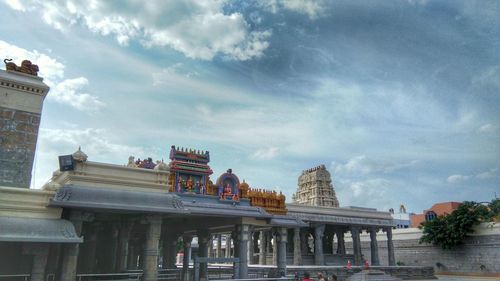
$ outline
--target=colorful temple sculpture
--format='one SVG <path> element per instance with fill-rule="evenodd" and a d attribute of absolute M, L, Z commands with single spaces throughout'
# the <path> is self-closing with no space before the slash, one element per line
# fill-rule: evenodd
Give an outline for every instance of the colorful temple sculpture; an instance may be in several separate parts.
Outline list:
<path fill-rule="evenodd" d="M 206 188 L 209 184 L 209 177 L 213 172 L 209 166 L 210 156 L 208 151 L 204 152 L 202 151 L 175 147 L 172 144 L 170 152 L 170 159 L 171 161 L 169 165 L 170 172 L 169 185 L 169 192 L 203 194 L 213 194 L 213 188 Z"/>
<path fill-rule="evenodd" d="M 282 215 L 287 215 L 287 209 L 285 203 L 286 196 L 280 191 L 279 195 L 276 191 L 271 191 L 263 189 L 254 189 L 250 188 L 248 191 L 248 197 L 252 206 L 256 206 L 264 208 L 268 212 L 273 214 Z"/>
<path fill-rule="evenodd" d="M 285 205 L 286 196 L 279 192 L 262 189 L 252 189 L 244 180 L 241 184 L 238 177 L 229 169 L 217 178 L 215 186 L 210 179 L 210 175 L 213 173 L 209 165 L 210 155 L 208 151 L 203 151 L 185 148 L 181 148 L 171 145 L 170 156 L 171 161 L 168 166 L 170 171 L 169 182 L 169 191 L 172 192 L 190 194 L 199 194 L 213 196 L 217 196 L 219 200 L 238 202 L 241 200 L 249 200 L 250 206 L 260 207 L 271 214 L 284 215 L 288 212 Z M 148 161 L 152 162 L 151 157 Z M 137 164 L 136 167 L 142 167 Z"/>
<path fill-rule="evenodd" d="M 238 177 L 232 173 L 232 169 L 228 169 L 226 173 L 222 174 L 217 180 L 216 183 L 217 191 L 217 195 L 220 200 L 224 200 L 239 201 L 241 196 L 240 187 L 240 183 Z"/>

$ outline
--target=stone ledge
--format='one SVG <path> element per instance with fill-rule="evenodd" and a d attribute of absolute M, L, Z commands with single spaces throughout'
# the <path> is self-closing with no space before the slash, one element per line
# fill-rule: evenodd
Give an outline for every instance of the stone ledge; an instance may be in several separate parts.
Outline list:
<path fill-rule="evenodd" d="M 9 187 L 0 187 L 0 216 L 33 218 L 44 218 L 57 219 L 61 217 L 62 208 L 47 208 L 48 203 L 50 198 L 54 196 L 56 192 L 44 190 Z"/>

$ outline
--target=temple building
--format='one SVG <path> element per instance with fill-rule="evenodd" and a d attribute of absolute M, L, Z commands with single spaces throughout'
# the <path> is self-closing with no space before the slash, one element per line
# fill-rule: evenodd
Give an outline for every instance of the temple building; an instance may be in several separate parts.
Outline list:
<path fill-rule="evenodd" d="M 339 207 L 339 203 L 335 193 L 330 174 L 324 165 L 321 165 L 316 167 L 303 171 L 298 180 L 298 185 L 297 192 L 293 196 L 293 202 L 296 203 L 314 206 L 333 207 Z"/>
<path fill-rule="evenodd" d="M 252 187 L 240 179 L 232 168 L 214 178 L 208 151 L 172 146 L 164 153 L 170 159 L 168 163 L 150 158 L 136 159 L 131 155 L 125 165 L 95 162 L 80 148 L 73 153 L 59 156 L 59 168 L 41 189 L 28 189 L 26 180 L 18 182 L 12 165 L 1 166 L 0 181 L 0 277 L 34 281 L 53 280 L 72 281 L 77 280 L 118 279 L 154 281 L 159 280 L 207 280 L 215 270 L 209 264 L 227 264 L 223 268 L 228 275 L 240 278 L 272 276 L 272 271 L 285 275 L 289 266 L 313 265 L 324 266 L 346 264 L 349 259 L 355 266 L 364 264 L 359 235 L 364 231 L 370 234 L 371 242 L 370 255 L 372 265 L 380 265 L 376 232 L 385 232 L 387 237 L 388 270 L 396 271 L 392 233 L 393 221 L 389 213 L 365 208 L 339 208 L 328 171 L 322 166 L 303 172 L 299 181 L 298 203 L 302 203 L 306 186 L 315 192 L 307 201 L 310 205 L 285 203 L 285 195 L 262 187 Z M 6 101 L 2 98 L 2 105 L 4 123 L 16 122 L 17 111 L 42 109 L 43 96 L 33 94 L 34 85 L 41 85 L 42 81 L 32 73 L 23 72 L 12 64 L 6 71 L 0 70 L 0 93 L 10 98 Z M 26 138 L 17 138 L 20 143 L 0 142 L 2 153 L 25 153 L 23 141 L 29 141 L 28 134 L 22 133 Z M 19 174 L 30 175 L 31 165 L 18 164 Z M 346 249 L 344 235 L 352 237 L 353 249 Z M 2 137 L 11 135 L 11 128 L 2 127 Z M 21 107 L 27 98 L 32 107 Z M 334 267 L 346 276 L 348 272 L 339 267 Z"/>

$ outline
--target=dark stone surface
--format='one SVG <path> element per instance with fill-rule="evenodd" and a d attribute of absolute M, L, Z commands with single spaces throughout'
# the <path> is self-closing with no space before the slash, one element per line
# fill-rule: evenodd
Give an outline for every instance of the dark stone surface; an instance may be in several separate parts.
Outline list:
<path fill-rule="evenodd" d="M 40 114 L 27 112 L 0 107 L 0 186 L 5 186 L 29 188 L 31 181 L 31 174 L 33 163 L 40 120 Z"/>

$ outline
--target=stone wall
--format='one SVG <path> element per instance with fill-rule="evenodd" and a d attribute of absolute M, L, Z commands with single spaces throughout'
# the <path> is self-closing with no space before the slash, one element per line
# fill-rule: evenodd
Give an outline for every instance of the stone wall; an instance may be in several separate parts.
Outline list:
<path fill-rule="evenodd" d="M 343 266 L 287 266 L 287 275 L 292 276 L 296 274 L 301 277 L 303 276 L 305 272 L 309 273 L 315 281 L 318 273 L 321 273 L 329 278 L 336 276 L 338 281 L 344 281 L 352 275 L 361 271 L 364 267 L 356 266 L 352 266 L 351 270 Z M 407 266 L 401 267 L 378 266 L 378 267 L 371 268 L 382 271 L 395 277 L 401 278 L 403 280 L 430 280 L 435 279 L 434 270 L 430 267 Z M 259 276 L 265 276 L 265 275 L 277 277 L 279 273 L 275 267 L 251 266 L 249 270 L 250 275 Z"/>
<path fill-rule="evenodd" d="M 31 180 L 31 174 L 36 146 L 40 117 L 40 113 L 33 113 L 2 107 L 0 107 L 0 186 L 8 186 L 29 188 Z"/>
<path fill-rule="evenodd" d="M 500 224 L 492 225 L 483 224 L 483 225 L 476 227 L 475 235 L 466 239 L 464 244 L 451 250 L 444 250 L 439 247 L 428 244 L 419 244 L 419 239 L 421 235 L 421 230 L 415 229 L 394 230 L 394 242 L 396 262 L 401 265 L 414 266 L 431 266 L 435 268 L 436 273 L 449 273 L 500 276 Z M 388 265 L 387 252 L 387 243 L 383 236 L 386 234 L 381 234 L 377 236 L 378 241 L 380 261 L 382 265 Z M 362 252 L 365 258 L 370 262 L 370 242 L 365 235 L 362 240 Z M 348 242 L 346 246 L 351 253 L 352 251 L 352 243 Z"/>

